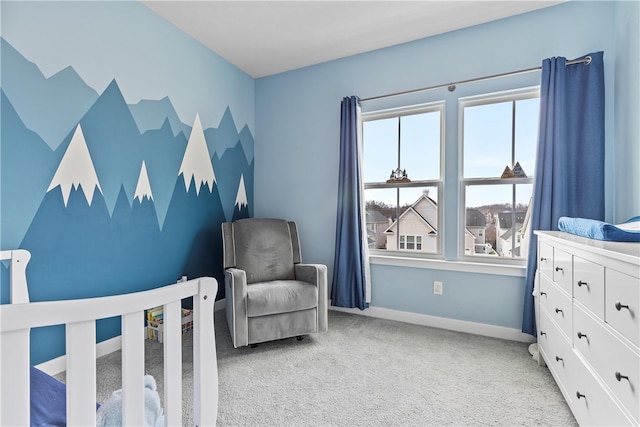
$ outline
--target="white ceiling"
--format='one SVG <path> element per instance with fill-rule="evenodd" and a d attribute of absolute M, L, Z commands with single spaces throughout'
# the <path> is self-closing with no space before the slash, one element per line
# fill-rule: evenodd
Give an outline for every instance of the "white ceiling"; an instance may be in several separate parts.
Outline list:
<path fill-rule="evenodd" d="M 251 76 L 257 78 L 353 55 L 503 18 L 561 3 L 565 1 L 526 0 L 496 1 L 492 0 L 452 1 L 361 1 L 284 1 L 152 0 L 139 0 L 146 6 Z"/>

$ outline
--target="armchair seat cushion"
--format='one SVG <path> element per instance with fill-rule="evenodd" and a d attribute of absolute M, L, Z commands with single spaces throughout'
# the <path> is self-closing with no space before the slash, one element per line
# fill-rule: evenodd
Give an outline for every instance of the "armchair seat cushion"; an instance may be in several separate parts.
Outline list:
<path fill-rule="evenodd" d="M 279 313 L 284 313 L 309 309 L 314 308 L 318 306 L 318 292 L 317 287 L 313 284 L 297 280 L 273 280 L 275 281 L 253 283 L 247 286 L 247 317 L 256 317 Z"/>

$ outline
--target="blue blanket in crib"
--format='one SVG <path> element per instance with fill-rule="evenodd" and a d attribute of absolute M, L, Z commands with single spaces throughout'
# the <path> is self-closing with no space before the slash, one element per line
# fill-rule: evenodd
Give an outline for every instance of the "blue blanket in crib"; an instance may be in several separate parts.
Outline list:
<path fill-rule="evenodd" d="M 561 217 L 558 222 L 558 230 L 584 237 L 607 241 L 634 242 L 640 242 L 640 230 L 630 230 L 608 223 L 596 220 L 581 218 Z M 628 224 L 636 222 L 640 222 L 640 215 L 625 222 L 624 224 Z"/>
<path fill-rule="evenodd" d="M 32 366 L 30 376 L 30 386 L 31 414 L 30 418 L 31 426 L 66 426 L 66 385 L 54 378 Z"/>

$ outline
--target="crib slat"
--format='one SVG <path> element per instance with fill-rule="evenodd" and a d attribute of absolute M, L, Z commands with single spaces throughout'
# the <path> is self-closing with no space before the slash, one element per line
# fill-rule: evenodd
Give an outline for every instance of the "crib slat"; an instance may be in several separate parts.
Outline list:
<path fill-rule="evenodd" d="M 1 258 L 4 259 L 11 259 L 10 274 L 10 288 L 11 302 L 12 304 L 29 302 L 29 298 L 26 275 L 26 268 L 31 256 L 29 251 L 21 249 L 9 251 L 3 251 Z"/>
<path fill-rule="evenodd" d="M 67 374 L 66 378 L 67 390 L 67 406 L 66 410 L 68 426 L 95 426 L 96 420 L 96 362 L 96 336 L 95 321 L 85 321 L 83 322 L 71 323 L 66 325 L 66 356 Z"/>
<path fill-rule="evenodd" d="M 193 362 L 194 425 L 200 426 L 215 425 L 217 416 L 218 400 L 218 377 L 214 325 L 214 306 L 217 289 L 217 281 L 212 278 L 201 278 L 199 282 L 199 294 L 193 297 L 194 314 Z"/>
<path fill-rule="evenodd" d="M 181 319 L 181 301 L 178 300 L 165 305 L 164 308 L 164 400 L 165 422 L 166 426 L 182 426 L 182 352 Z"/>
<path fill-rule="evenodd" d="M 123 397 L 122 420 L 124 426 L 143 426 L 144 396 L 144 311 L 138 311 L 133 313 L 122 315 L 122 391 Z"/>
<path fill-rule="evenodd" d="M 0 426 L 30 426 L 30 378 L 29 355 L 29 329 L 2 333 L 1 345 L 0 398 L 1 405 L 0 414 Z"/>

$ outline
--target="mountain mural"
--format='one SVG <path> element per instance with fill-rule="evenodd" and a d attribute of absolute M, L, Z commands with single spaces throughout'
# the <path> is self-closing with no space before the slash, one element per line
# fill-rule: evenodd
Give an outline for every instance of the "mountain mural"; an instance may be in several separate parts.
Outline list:
<path fill-rule="evenodd" d="M 138 126 L 141 133 L 151 130 L 160 128 L 165 120 L 168 120 L 175 137 L 181 132 L 185 135 L 189 135 L 190 129 L 188 126 L 181 122 L 172 104 L 167 96 L 159 100 L 142 100 L 135 104 L 129 104 L 129 108 Z"/>
<path fill-rule="evenodd" d="M 1 124 L 0 165 L 1 249 L 25 248 L 33 254 L 27 271 L 31 300 L 37 301 L 92 297 L 138 291 L 172 283 L 185 274 L 189 278 L 212 276 L 223 284 L 221 222 L 250 216 L 253 206 L 253 137 L 246 124 L 239 133 L 229 108 L 225 112 L 217 128 L 204 129 L 197 113 L 190 126 L 181 122 L 170 99 L 144 100 L 129 106 L 115 78 L 100 95 L 87 86 L 70 66 L 46 79 L 37 67 L 2 38 Z M 36 364 L 64 354 L 63 328 L 47 328 L 33 333 L 32 363 Z M 118 319 L 103 319 L 98 324 L 98 339 L 103 340 L 120 334 Z M 61 117 L 60 121 L 50 126 L 43 107 L 33 105 L 41 98 L 27 94 L 32 87 L 43 91 L 43 103 Z M 4 283 L 8 276 L 6 266 L 0 265 L 0 279 Z M 219 286 L 218 298 L 224 297 L 224 286 Z"/>
<path fill-rule="evenodd" d="M 250 217 L 248 207 L 248 201 L 246 191 L 246 187 L 244 182 L 244 178 L 241 174 L 241 177 L 237 193 L 236 202 L 234 208 L 232 220 L 234 221 L 236 220 Z"/>
<path fill-rule="evenodd" d="M 187 190 L 193 180 L 195 186 L 196 194 L 199 194 L 200 188 L 205 185 L 209 188 L 209 192 L 213 191 L 213 186 L 216 180 L 213 166 L 210 160 L 209 152 L 203 129 L 197 114 L 195 120 L 188 142 L 179 173 L 183 175 L 185 186 Z"/>
<path fill-rule="evenodd" d="M 38 134 L 52 149 L 56 149 L 61 142 L 75 127 L 79 119 L 95 101 L 98 96 L 97 92 L 86 84 L 72 67 L 68 67 L 47 78 L 42 73 L 36 65 L 25 58 L 8 42 L 4 38 L 0 38 L 0 50 L 2 58 L 0 71 L 2 88 L 26 127 Z"/>
<path fill-rule="evenodd" d="M 92 160 L 80 125 L 78 125 L 71 140 L 47 190 L 48 191 L 59 186 L 61 190 L 64 203 L 66 207 L 70 195 L 71 189 L 78 190 L 81 186 L 87 202 L 90 206 L 91 204 L 95 190 L 102 192 Z"/>
<path fill-rule="evenodd" d="M 242 177 L 245 183 L 245 192 L 247 196 L 247 200 L 253 200 L 253 162 L 248 164 L 240 141 L 238 141 L 233 148 L 227 149 L 220 159 L 216 152 L 211 159 L 214 167 L 220 176 L 226 176 L 228 179 L 218 184 L 221 198 L 227 219 L 231 220 L 234 216 L 233 212 L 235 208 L 239 184 Z"/>
<path fill-rule="evenodd" d="M 1 134 L 0 151 L 0 248 L 6 249 L 19 247 L 23 237 L 27 230 L 39 206 L 40 201 L 46 190 L 60 160 L 60 156 L 53 152 L 37 133 L 27 128 L 16 112 L 3 90 L 0 90 L 0 130 Z M 24 167 L 31 164 L 35 167 Z"/>

